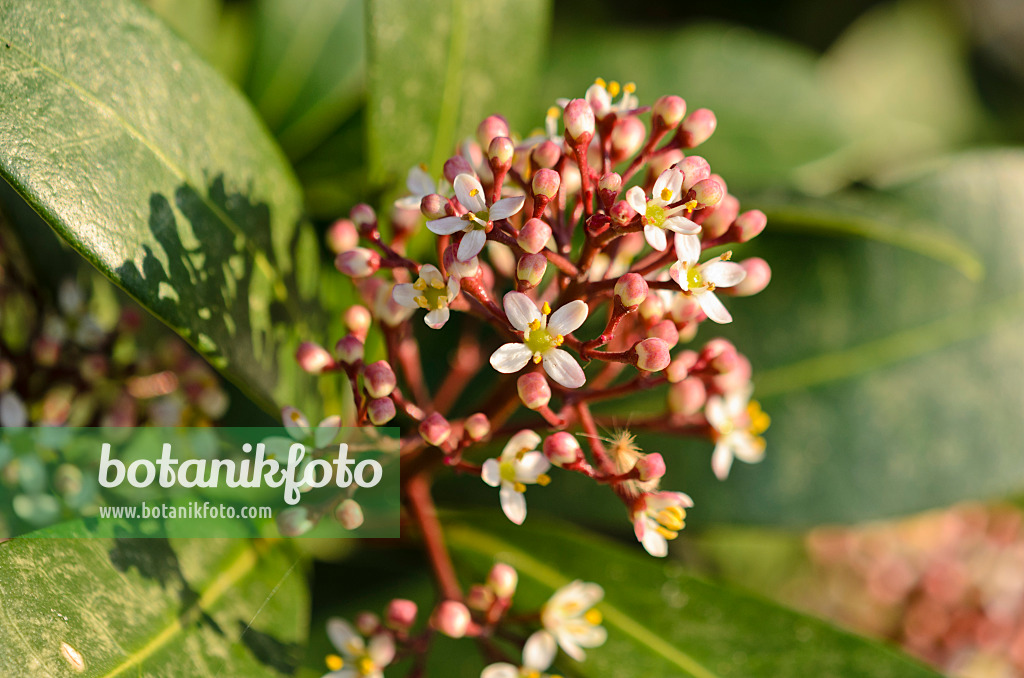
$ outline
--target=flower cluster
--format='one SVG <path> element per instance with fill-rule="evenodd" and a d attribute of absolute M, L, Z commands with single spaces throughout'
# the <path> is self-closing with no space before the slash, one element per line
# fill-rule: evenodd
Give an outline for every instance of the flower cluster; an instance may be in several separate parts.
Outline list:
<path fill-rule="evenodd" d="M 417 662 L 410 675 L 420 675 L 435 632 L 457 639 L 475 639 L 487 654 L 505 659 L 490 664 L 481 672 L 481 678 L 519 678 L 523 676 L 546 677 L 560 650 L 576 661 L 585 660 L 585 650 L 603 645 L 607 637 L 597 606 L 605 594 L 599 585 L 576 580 L 558 589 L 540 609 L 532 614 L 509 616 L 519 579 L 517 571 L 506 563 L 496 563 L 488 574 L 486 582 L 472 586 L 465 602 L 450 599 L 439 602 L 424 624 L 417 624 L 418 606 L 413 600 L 392 599 L 382 617 L 370 611 L 360 612 L 352 623 L 337 617 L 328 620 L 326 632 L 337 653 L 326 656 L 328 672 L 323 678 L 381 678 L 384 669 L 400 655 L 414 655 Z M 507 656 L 493 640 L 498 637 L 512 639 L 523 647 L 522 660 Z M 541 627 L 526 637 L 521 634 L 524 619 L 539 619 Z"/>

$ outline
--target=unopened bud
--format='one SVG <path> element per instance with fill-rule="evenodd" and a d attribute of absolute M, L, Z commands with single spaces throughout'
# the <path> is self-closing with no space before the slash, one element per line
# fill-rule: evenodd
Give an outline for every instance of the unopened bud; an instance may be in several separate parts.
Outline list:
<path fill-rule="evenodd" d="M 686 193 L 699 182 L 709 178 L 711 174 L 710 166 L 707 160 L 699 156 L 688 156 L 674 166 L 683 172 L 684 176 L 682 187 L 683 192 Z"/>
<path fill-rule="evenodd" d="M 313 342 L 303 341 L 299 346 L 296 352 L 296 359 L 301 368 L 306 372 L 312 374 L 319 374 L 329 367 L 333 366 L 334 362 L 328 351 L 320 345 Z"/>
<path fill-rule="evenodd" d="M 518 393 L 521 400 L 528 409 L 536 410 L 547 405 L 550 401 L 552 393 L 545 377 L 540 372 L 530 372 L 519 377 L 517 384 Z"/>
<path fill-rule="evenodd" d="M 354 278 L 361 278 L 369 276 L 379 271 L 381 258 L 377 252 L 364 248 L 357 248 L 341 253 L 336 257 L 335 264 L 339 272 Z"/>
<path fill-rule="evenodd" d="M 433 446 L 440 446 L 447 441 L 451 433 L 451 425 L 440 413 L 434 412 L 419 424 L 419 432 L 424 441 Z"/>
<path fill-rule="evenodd" d="M 492 168 L 507 168 L 511 167 L 514 155 L 515 148 L 513 142 L 506 136 L 498 136 L 491 141 L 488 148 L 488 157 Z"/>
<path fill-rule="evenodd" d="M 552 232 L 551 228 L 547 223 L 540 219 L 533 218 L 528 220 L 519 233 L 517 241 L 520 246 L 527 252 L 531 254 L 537 254 L 545 248 L 552 236 Z"/>
<path fill-rule="evenodd" d="M 638 459 L 635 466 L 639 474 L 639 479 L 644 482 L 661 479 L 666 473 L 666 466 L 663 457 L 660 453 L 651 453 L 643 456 Z"/>
<path fill-rule="evenodd" d="M 653 295 L 648 295 L 644 301 L 640 305 L 638 311 L 641 318 L 648 324 L 652 324 L 659 321 L 664 317 L 666 309 L 663 300 L 660 295 L 655 294 Z M 681 297 L 686 295 L 677 295 Z"/>
<path fill-rule="evenodd" d="M 363 359 L 365 349 L 363 341 L 353 334 L 349 334 L 342 338 L 336 343 L 335 352 L 340 362 L 349 365 L 355 364 Z"/>
<path fill-rule="evenodd" d="M 609 172 L 602 175 L 599 180 L 598 185 L 599 190 L 604 191 L 608 191 L 616 194 L 621 190 L 622 182 L 621 176 L 615 172 Z"/>
<path fill-rule="evenodd" d="M 675 128 L 682 120 L 686 112 L 686 101 L 680 97 L 673 95 L 667 95 L 660 98 L 652 105 L 652 117 L 659 120 L 664 127 L 668 129 Z"/>
<path fill-rule="evenodd" d="M 722 338 L 715 338 L 708 342 L 701 351 L 700 357 L 715 370 L 721 373 L 727 372 L 733 369 L 738 365 L 739 359 L 739 354 L 733 343 L 726 339 Z"/>
<path fill-rule="evenodd" d="M 382 397 L 384 398 L 371 399 L 367 404 L 367 414 L 372 424 L 376 426 L 381 426 L 392 420 L 397 414 L 396 408 L 394 403 L 390 397 Z"/>
<path fill-rule="evenodd" d="M 632 221 L 637 213 L 625 200 L 619 200 L 612 207 L 609 214 L 613 222 L 619 225 L 625 225 Z"/>
<path fill-rule="evenodd" d="M 741 203 L 733 196 L 727 194 L 707 215 L 701 222 L 703 238 L 708 239 L 718 238 L 726 233 L 738 215 Z"/>
<path fill-rule="evenodd" d="M 698 377 L 687 377 L 671 385 L 668 392 L 667 401 L 669 410 L 674 414 L 689 416 L 698 412 L 703 408 L 706 401 L 706 388 L 703 382 Z"/>
<path fill-rule="evenodd" d="M 679 340 L 679 333 L 674 322 L 668 319 L 664 319 L 652 325 L 647 332 L 648 337 L 658 338 L 662 340 L 671 348 L 675 346 Z"/>
<path fill-rule="evenodd" d="M 450 205 L 448 200 L 437 193 L 424 196 L 421 201 L 420 206 L 420 211 L 428 220 L 435 220 L 450 216 Z"/>
<path fill-rule="evenodd" d="M 417 604 L 411 600 L 403 599 L 393 599 L 388 606 L 386 614 L 387 625 L 394 630 L 403 631 L 407 631 L 412 627 L 415 622 L 418 610 Z"/>
<path fill-rule="evenodd" d="M 716 117 L 712 111 L 702 108 L 692 112 L 681 122 L 679 138 L 685 148 L 693 148 L 705 142 L 714 133 L 717 123 Z"/>
<path fill-rule="evenodd" d="M 619 278 L 614 287 L 614 293 L 622 304 L 627 309 L 635 308 L 642 304 L 648 296 L 649 288 L 648 283 L 638 273 L 627 273 Z"/>
<path fill-rule="evenodd" d="M 455 639 L 464 637 L 471 621 L 470 613 L 468 609 L 462 602 L 448 600 L 441 603 L 436 609 L 432 621 L 433 627 L 443 634 Z"/>
<path fill-rule="evenodd" d="M 338 254 L 353 249 L 358 245 L 359 235 L 355 225 L 350 219 L 339 219 L 330 226 L 326 234 L 326 241 L 329 248 L 333 253 Z"/>
<path fill-rule="evenodd" d="M 474 441 L 479 441 L 487 437 L 490 433 L 491 427 L 488 417 L 482 413 L 474 413 L 465 419 L 464 424 L 464 429 L 467 435 Z"/>
<path fill-rule="evenodd" d="M 406 234 L 414 229 L 419 225 L 421 218 L 421 212 L 419 208 L 410 209 L 393 205 L 390 213 L 391 219 L 391 224 L 395 234 Z"/>
<path fill-rule="evenodd" d="M 544 440 L 543 451 L 548 460 L 554 465 L 561 467 L 575 463 L 583 459 L 582 449 L 574 436 L 570 433 L 564 431 L 555 433 Z"/>
<path fill-rule="evenodd" d="M 335 510 L 335 517 L 341 526 L 350 531 L 358 528 L 364 523 L 364 515 L 361 507 L 354 499 L 346 499 L 339 504 Z"/>
<path fill-rule="evenodd" d="M 735 221 L 736 234 L 738 242 L 747 242 L 761 233 L 766 226 L 767 219 L 764 213 L 759 210 L 751 210 L 739 215 Z"/>
<path fill-rule="evenodd" d="M 530 288 L 536 287 L 542 282 L 547 266 L 547 260 L 545 256 L 540 254 L 526 254 L 519 258 L 516 269 L 516 276 L 518 280 L 524 282 Z"/>
<path fill-rule="evenodd" d="M 513 597 L 516 590 L 518 582 L 518 575 L 515 569 L 510 565 L 503 563 L 496 563 L 492 568 L 488 574 L 487 583 L 496 595 L 499 598 L 507 600 Z"/>
<path fill-rule="evenodd" d="M 562 149 L 559 145 L 552 141 L 546 140 L 537 145 L 532 152 L 532 158 L 534 163 L 541 168 L 553 168 L 558 162 L 562 155 Z"/>
<path fill-rule="evenodd" d="M 306 533 L 315 526 L 314 522 L 310 520 L 308 510 L 304 507 L 293 507 L 285 510 L 279 513 L 276 519 L 278 530 L 282 536 L 289 537 L 296 537 Z"/>
<path fill-rule="evenodd" d="M 393 370 L 387 361 L 381 360 L 366 366 L 363 370 L 364 384 L 368 393 L 373 398 L 382 398 L 390 395 L 394 390 L 397 385 L 397 379 Z"/>
<path fill-rule="evenodd" d="M 343 320 L 349 331 L 361 338 L 365 336 L 372 322 L 372 315 L 367 307 L 360 305 L 353 305 L 346 309 L 343 315 Z"/>
<path fill-rule="evenodd" d="M 692 186 L 693 195 L 700 207 L 709 207 L 717 205 L 722 199 L 725 194 L 721 184 L 713 179 L 709 178 L 700 181 Z"/>
<path fill-rule="evenodd" d="M 488 587 L 480 584 L 476 584 L 471 586 L 466 599 L 468 607 L 471 609 L 484 612 L 490 609 L 495 601 L 495 593 Z"/>
<path fill-rule="evenodd" d="M 666 170 L 676 165 L 685 159 L 684 153 L 678 149 L 673 149 L 656 155 L 649 160 L 647 165 L 648 169 L 648 174 L 652 177 L 652 181 L 659 176 Z"/>
<path fill-rule="evenodd" d="M 482 148 L 488 148 L 492 142 L 497 137 L 509 137 L 509 127 L 507 122 L 501 115 L 491 115 L 484 119 L 479 125 L 476 131 L 477 140 Z"/>
<path fill-rule="evenodd" d="M 732 288 L 723 288 L 723 292 L 728 289 L 733 296 L 750 296 L 759 293 L 768 285 L 771 279 L 771 270 L 769 264 L 763 259 L 755 257 L 739 262 L 746 273 L 746 277 L 742 281 Z"/>
<path fill-rule="evenodd" d="M 694 351 L 690 350 L 685 350 L 675 356 L 669 366 L 665 371 L 669 382 L 672 383 L 678 383 L 687 377 L 699 358 L 698 354 Z"/>
<path fill-rule="evenodd" d="M 574 99 L 567 104 L 563 113 L 563 119 L 567 135 L 574 143 L 588 143 L 594 134 L 596 122 L 593 110 L 588 102 L 583 99 Z"/>
<path fill-rule="evenodd" d="M 375 614 L 368 611 L 362 611 L 357 614 L 354 620 L 354 624 L 359 633 L 365 636 L 370 636 L 376 633 L 380 625 L 380 618 Z"/>
<path fill-rule="evenodd" d="M 657 338 L 647 338 L 637 343 L 633 349 L 636 367 L 644 371 L 657 372 L 666 368 L 671 363 L 670 347 L 664 340 Z"/>
<path fill-rule="evenodd" d="M 456 177 L 460 174 L 466 174 L 475 177 L 476 173 L 467 159 L 460 155 L 455 155 L 450 158 L 444 163 L 443 170 L 443 174 L 445 178 L 449 183 L 454 184 Z"/>
<path fill-rule="evenodd" d="M 560 175 L 556 171 L 549 169 L 540 169 L 534 175 L 532 182 L 533 195 L 542 196 L 552 200 L 557 197 L 560 185 Z"/>
<path fill-rule="evenodd" d="M 641 119 L 634 117 L 627 117 L 617 121 L 611 133 L 611 159 L 614 164 L 634 155 L 642 146 L 646 137 L 646 129 Z"/>
<path fill-rule="evenodd" d="M 361 203 L 354 206 L 350 212 L 350 218 L 358 230 L 362 233 L 375 228 L 377 223 L 377 217 L 373 208 L 369 204 Z"/>

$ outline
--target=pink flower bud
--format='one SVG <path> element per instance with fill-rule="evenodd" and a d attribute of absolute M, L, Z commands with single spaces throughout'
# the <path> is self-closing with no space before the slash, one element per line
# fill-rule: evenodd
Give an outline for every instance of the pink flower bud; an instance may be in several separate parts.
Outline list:
<path fill-rule="evenodd" d="M 669 387 L 667 402 L 670 413 L 686 416 L 690 416 L 698 412 L 703 408 L 706 401 L 706 389 L 704 384 L 698 377 L 687 377 Z"/>
<path fill-rule="evenodd" d="M 759 210 L 750 210 L 742 214 L 737 217 L 735 226 L 736 228 L 737 242 L 747 242 L 761 233 L 765 228 L 767 221 L 765 214 Z"/>
<path fill-rule="evenodd" d="M 507 136 L 498 136 L 491 141 L 488 150 L 488 157 L 492 167 L 497 168 L 507 168 L 511 167 L 514 155 L 515 149 L 513 142 Z"/>
<path fill-rule="evenodd" d="M 477 140 L 482 148 L 488 148 L 492 142 L 497 137 L 509 137 L 509 127 L 507 122 L 501 115 L 491 115 L 484 119 L 479 125 L 476 131 Z"/>
<path fill-rule="evenodd" d="M 339 504 L 335 510 L 335 516 L 337 520 L 345 529 L 350 531 L 356 529 L 362 525 L 364 521 L 364 515 L 361 507 L 354 499 L 346 499 Z"/>
<path fill-rule="evenodd" d="M 348 219 L 339 219 L 330 226 L 326 234 L 326 241 L 329 248 L 333 253 L 338 254 L 353 249 L 358 245 L 359 235 L 354 223 Z"/>
<path fill-rule="evenodd" d="M 725 393 L 731 392 L 748 387 L 752 374 L 752 367 L 750 361 L 743 355 L 737 353 L 734 365 L 732 369 L 712 377 L 711 382 L 712 386 L 720 392 Z"/>
<path fill-rule="evenodd" d="M 535 287 L 540 284 L 543 279 L 547 266 L 547 260 L 545 256 L 540 254 L 525 254 L 519 260 L 517 265 L 516 274 L 517 279 L 525 283 L 531 288 Z"/>
<path fill-rule="evenodd" d="M 549 225 L 540 219 L 533 218 L 528 220 L 519 233 L 517 241 L 520 246 L 527 252 L 533 254 L 537 254 L 545 248 L 552 236 L 552 231 Z"/>
<path fill-rule="evenodd" d="M 511 599 L 516 590 L 518 582 L 518 575 L 515 569 L 511 566 L 504 563 L 496 563 L 492 568 L 488 574 L 487 583 L 498 598 L 506 600 Z"/>
<path fill-rule="evenodd" d="M 354 206 L 350 212 L 350 218 L 358 230 L 361 232 L 375 228 L 377 223 L 377 217 L 373 208 L 369 204 L 361 203 Z"/>
<path fill-rule="evenodd" d="M 634 155 L 643 146 L 646 136 L 646 128 L 640 119 L 635 117 L 627 117 L 617 121 L 611 133 L 611 159 L 614 164 Z"/>
<path fill-rule="evenodd" d="M 367 391 L 372 398 L 382 398 L 390 395 L 394 390 L 397 385 L 397 379 L 393 370 L 387 361 L 381 360 L 364 367 L 363 371 L 364 385 Z"/>
<path fill-rule="evenodd" d="M 616 195 L 621 190 L 622 182 L 622 178 L 618 173 L 612 172 L 608 172 L 600 177 L 598 184 L 598 190 L 610 192 Z"/>
<path fill-rule="evenodd" d="M 474 413 L 465 419 L 464 424 L 464 429 L 467 435 L 474 441 L 480 441 L 487 437 L 490 433 L 491 427 L 488 417 L 482 413 Z"/>
<path fill-rule="evenodd" d="M 368 330 L 372 322 L 372 315 L 367 307 L 360 305 L 353 305 L 346 309 L 343 315 L 343 321 L 350 332 L 361 338 L 365 337 Z"/>
<path fill-rule="evenodd" d="M 440 446 L 446 442 L 451 433 L 451 425 L 440 413 L 434 412 L 419 424 L 419 432 L 424 441 L 433 446 Z"/>
<path fill-rule="evenodd" d="M 648 295 L 644 301 L 640 304 L 638 311 L 641 318 L 648 324 L 653 324 L 661 320 L 665 314 L 665 307 L 663 299 L 658 294 Z"/>
<path fill-rule="evenodd" d="M 614 287 L 614 293 L 625 308 L 629 309 L 637 307 L 643 303 L 648 295 L 649 287 L 646 281 L 639 274 L 633 273 L 627 273 L 619 278 Z"/>
<path fill-rule="evenodd" d="M 566 193 L 570 195 L 578 192 L 581 187 L 581 176 L 578 167 L 575 163 L 567 163 L 562 169 L 561 175 L 562 177 L 562 185 Z"/>
<path fill-rule="evenodd" d="M 392 228 L 396 234 L 405 233 L 412 231 L 419 225 L 421 217 L 421 211 L 418 209 L 409 209 L 393 205 L 390 213 Z"/>
<path fill-rule="evenodd" d="M 705 211 L 707 214 L 701 222 L 703 238 L 708 239 L 718 238 L 726 233 L 739 213 L 740 203 L 734 196 L 726 195 L 715 207 Z"/>
<path fill-rule="evenodd" d="M 666 473 L 666 466 L 663 457 L 660 453 L 652 453 L 640 457 L 636 462 L 635 467 L 638 471 L 640 480 L 644 482 L 661 479 Z"/>
<path fill-rule="evenodd" d="M 637 214 L 633 208 L 624 200 L 619 200 L 612 207 L 609 214 L 613 222 L 619 225 L 625 225 L 632 221 Z"/>
<path fill-rule="evenodd" d="M 666 371 L 666 375 L 670 383 L 678 383 L 687 377 L 690 371 L 696 363 L 699 357 L 695 351 L 689 350 L 685 350 L 678 354 L 672 361 Z"/>
<path fill-rule="evenodd" d="M 367 414 L 372 424 L 376 426 L 382 426 L 392 420 L 397 414 L 396 408 L 394 403 L 389 396 L 372 400 L 367 403 Z"/>
<path fill-rule="evenodd" d="M 588 143 L 594 134 L 596 122 L 593 110 L 588 102 L 583 99 L 574 99 L 567 104 L 562 114 L 567 136 L 574 142 L 579 143 Z"/>
<path fill-rule="evenodd" d="M 684 180 L 682 186 L 683 193 L 687 192 L 699 182 L 709 178 L 711 174 L 710 166 L 706 159 L 699 156 L 688 156 L 674 166 L 684 173 Z"/>
<path fill-rule="evenodd" d="M 684 160 L 684 153 L 678 149 L 672 149 L 672 150 L 661 153 L 651 158 L 648 162 L 648 172 L 652 182 L 666 170 L 677 165 Z"/>
<path fill-rule="evenodd" d="M 652 116 L 656 119 L 660 119 L 661 124 L 668 129 L 675 128 L 682 120 L 686 112 L 686 102 L 680 97 L 672 95 L 668 95 L 660 98 L 653 104 L 652 111 Z"/>
<path fill-rule="evenodd" d="M 670 347 L 664 340 L 657 338 L 648 338 L 639 342 L 634 346 L 635 364 L 639 369 L 650 372 L 656 372 L 665 369 L 671 361 Z"/>
<path fill-rule="evenodd" d="M 692 112 L 684 119 L 680 127 L 680 138 L 685 148 L 693 148 L 705 142 L 714 133 L 717 123 L 716 117 L 712 111 L 702 108 Z"/>
<path fill-rule="evenodd" d="M 532 152 L 532 157 L 533 161 L 538 167 L 550 169 L 554 167 L 558 162 L 562 155 L 562 149 L 559 145 L 552 141 L 546 140 L 537 145 Z"/>
<path fill-rule="evenodd" d="M 716 173 L 712 173 L 709 178 L 714 180 L 718 182 L 721 186 L 724 193 L 728 196 L 728 188 L 727 184 L 722 176 Z"/>
<path fill-rule="evenodd" d="M 721 201 L 725 194 L 721 184 L 713 179 L 709 178 L 700 181 L 691 187 L 699 206 L 704 207 L 715 206 Z"/>
<path fill-rule="evenodd" d="M 582 449 L 574 436 L 570 432 L 556 432 L 544 440 L 543 451 L 545 455 L 552 464 L 561 467 L 575 463 L 583 459 Z"/>
<path fill-rule="evenodd" d="M 303 341 L 299 346 L 296 352 L 296 359 L 301 368 L 306 372 L 312 374 L 319 374 L 329 367 L 333 366 L 334 362 L 328 351 L 321 346 L 313 342 Z"/>
<path fill-rule="evenodd" d="M 362 635 L 367 636 L 373 635 L 378 629 L 380 625 L 380 618 L 375 614 L 368 611 L 362 611 L 357 614 L 354 620 L 354 624 L 356 628 Z"/>
<path fill-rule="evenodd" d="M 443 218 L 447 216 L 451 216 L 449 200 L 440 195 L 435 193 L 424 196 L 421 201 L 420 206 L 420 211 L 427 219 L 434 220 Z"/>
<path fill-rule="evenodd" d="M 739 354 L 736 348 L 729 340 L 720 337 L 711 340 L 701 349 L 700 357 L 714 369 L 719 372 L 727 372 L 732 369 L 737 365 Z"/>
<path fill-rule="evenodd" d="M 673 300 L 670 311 L 672 319 L 679 325 L 693 321 L 700 316 L 703 312 L 698 301 L 691 295 L 676 295 Z"/>
<path fill-rule="evenodd" d="M 443 634 L 453 638 L 460 638 L 464 637 L 471 621 L 470 611 L 462 602 L 448 600 L 441 603 L 436 609 L 432 621 L 433 627 Z"/>
<path fill-rule="evenodd" d="M 769 283 L 771 279 L 771 270 L 769 264 L 763 259 L 754 257 L 740 262 L 747 275 L 741 282 L 732 288 L 723 288 L 723 292 L 727 290 L 734 296 L 750 296 L 761 292 Z"/>
<path fill-rule="evenodd" d="M 340 362 L 345 364 L 352 365 L 362 360 L 364 356 L 364 342 L 351 333 L 342 338 L 336 343 L 335 352 Z"/>
<path fill-rule="evenodd" d="M 455 178 L 460 174 L 466 174 L 475 177 L 476 173 L 467 159 L 460 155 L 451 156 L 444 164 L 443 169 L 443 175 L 448 182 L 454 184 Z"/>
<path fill-rule="evenodd" d="M 338 255 L 335 261 L 335 265 L 340 272 L 354 278 L 361 278 L 369 276 L 377 272 L 380 267 L 380 256 L 377 252 L 364 248 L 358 247 Z"/>
<path fill-rule="evenodd" d="M 560 175 L 556 171 L 549 169 L 540 169 L 535 174 L 532 181 L 532 188 L 534 195 L 543 196 L 551 200 L 556 199 L 560 185 Z"/>
<path fill-rule="evenodd" d="M 307 532 L 315 526 L 315 523 L 309 519 L 309 514 L 307 509 L 303 507 L 296 507 L 287 509 L 279 513 L 276 518 L 276 522 L 280 535 L 287 537 L 298 537 Z"/>
<path fill-rule="evenodd" d="M 394 630 L 403 631 L 407 631 L 412 627 L 415 622 L 418 610 L 417 604 L 411 600 L 403 599 L 393 599 L 388 606 L 386 614 L 387 625 Z"/>
<path fill-rule="evenodd" d="M 471 609 L 483 612 L 489 610 L 495 601 L 495 594 L 489 587 L 479 584 L 471 586 L 467 596 L 467 606 Z"/>
<path fill-rule="evenodd" d="M 668 319 L 664 319 L 652 325 L 647 332 L 648 337 L 658 338 L 662 340 L 671 348 L 675 346 L 679 340 L 679 333 L 674 322 Z"/>
<path fill-rule="evenodd" d="M 518 393 L 521 400 L 528 409 L 536 410 L 547 405 L 550 401 L 552 394 L 548 383 L 544 376 L 538 372 L 530 372 L 519 377 L 517 384 Z"/>

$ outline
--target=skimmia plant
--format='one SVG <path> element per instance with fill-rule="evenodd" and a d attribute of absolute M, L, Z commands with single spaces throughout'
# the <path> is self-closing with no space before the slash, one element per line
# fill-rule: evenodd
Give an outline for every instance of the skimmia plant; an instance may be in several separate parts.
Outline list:
<path fill-rule="evenodd" d="M 464 595 L 453 571 L 429 492 L 429 479 L 445 469 L 496 487 L 502 511 L 517 526 L 526 522 L 528 493 L 557 491 L 557 468 L 608 486 L 623 505 L 638 541 L 650 555 L 663 558 L 684 525 L 691 498 L 679 489 L 660 486 L 672 457 L 639 447 L 633 431 L 652 431 L 708 439 L 713 472 L 724 481 L 734 460 L 760 462 L 769 418 L 752 398 L 750 362 L 727 340 L 718 338 L 690 347 L 702 323 L 731 323 L 728 298 L 756 294 L 770 282 L 770 268 L 762 258 L 733 261 L 729 245 L 748 241 L 765 229 L 766 217 L 757 210 L 743 212 L 724 182 L 694 150 L 713 134 L 717 119 L 707 108 L 688 112 L 683 98 L 668 95 L 641 107 L 632 86 L 598 80 L 581 99 L 563 100 L 548 111 L 544 132 L 522 138 L 498 115 L 487 117 L 435 180 L 423 166 L 410 169 L 407 194 L 389 207 L 391 228 L 385 230 L 372 206 L 361 204 L 332 226 L 327 237 L 339 271 L 352 279 L 363 303 L 345 311 L 348 334 L 338 339 L 333 352 L 313 340 L 301 344 L 296 358 L 310 374 L 345 373 L 352 387 L 352 422 L 360 426 L 396 425 L 402 428 L 401 461 L 406 503 L 423 536 L 444 601 L 431 614 L 431 628 L 453 637 L 474 636 L 499 659 L 482 676 L 543 675 L 559 647 L 577 661 L 606 638 L 594 605 L 603 596 L 600 586 L 577 582 L 556 593 L 537 617 L 543 628 L 523 640 L 522 662 L 501 655 L 489 640 L 519 622 L 506 619 L 517 577 L 512 567 L 497 565 L 487 584 Z M 408 636 L 416 604 L 395 599 L 383 622 L 368 613 L 353 625 L 334 619 L 327 630 L 339 652 L 328 659 L 331 677 L 375 676 L 399 654 L 421 654 L 431 635 Z M 413 326 L 421 321 L 456 349 L 443 381 L 432 389 L 424 378 L 425 364 L 438 359 L 420 346 Z M 632 412 L 629 397 L 667 383 L 663 411 Z M 489 389 L 477 412 L 454 407 L 467 389 Z M 383 335 L 385 359 L 367 357 L 367 337 L 376 329 Z M 612 417 L 594 408 L 607 400 L 619 403 Z M 289 407 L 285 424 L 295 424 L 297 413 Z"/>

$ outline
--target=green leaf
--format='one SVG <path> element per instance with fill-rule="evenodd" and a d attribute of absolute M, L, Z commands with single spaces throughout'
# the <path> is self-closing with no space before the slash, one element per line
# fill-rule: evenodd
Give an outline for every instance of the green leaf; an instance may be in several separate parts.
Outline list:
<path fill-rule="evenodd" d="M 466 580 L 481 580 L 495 560 L 516 566 L 521 578 L 516 601 L 528 608 L 542 604 L 553 591 L 576 578 L 599 583 L 605 589 L 605 601 L 598 606 L 609 634 L 605 646 L 587 651 L 587 660 L 576 665 L 562 655 L 555 666 L 579 676 L 656 676 L 688 678 L 775 678 L 815 676 L 825 678 L 939 677 L 936 673 L 893 650 L 837 629 L 821 621 L 688 575 L 679 564 L 648 557 L 638 544 L 628 548 L 581 533 L 578 529 L 530 519 L 525 528 L 499 522 L 456 523 L 447 527 L 446 535 L 456 560 L 467 571 Z"/>
<path fill-rule="evenodd" d="M 285 544 L 221 539 L 174 540 L 135 538 L 113 539 L 86 538 L 89 530 L 80 524 L 64 533 L 75 538 L 20 538 L 0 545 L 0 616 L 5 630 L 0 640 L 0 674 L 15 676 L 56 676 L 194 678 L 233 676 L 279 678 L 293 673 L 300 662 L 305 641 L 309 597 L 302 569 Z M 77 672 L 62 654 L 64 643 L 78 653 L 85 662 L 84 672 Z"/>
<path fill-rule="evenodd" d="M 395 0 L 371 0 L 368 4 L 369 87 L 368 144 L 371 177 L 379 182 L 403 177 L 410 166 L 425 162 L 437 174 L 444 160 L 454 152 L 455 144 L 473 131 L 486 114 L 503 113 L 513 125 L 521 123 L 528 110 L 535 125 L 541 122 L 546 105 L 533 99 L 533 87 L 547 33 L 549 17 L 549 0 L 498 0 L 487 2 L 464 0 L 428 0 L 412 3 Z"/>
<path fill-rule="evenodd" d="M 0 124 L 0 173 L 54 229 L 93 264 L 183 336 L 267 408 L 309 397 L 308 380 L 299 373 L 292 356 L 299 336 L 308 331 L 302 302 L 316 294 L 318 257 L 315 235 L 301 222 L 301 194 L 286 161 L 244 99 L 148 11 L 127 0 L 53 1 L 41 7 L 12 0 L 0 0 L 0 95 L 7 103 Z"/>

